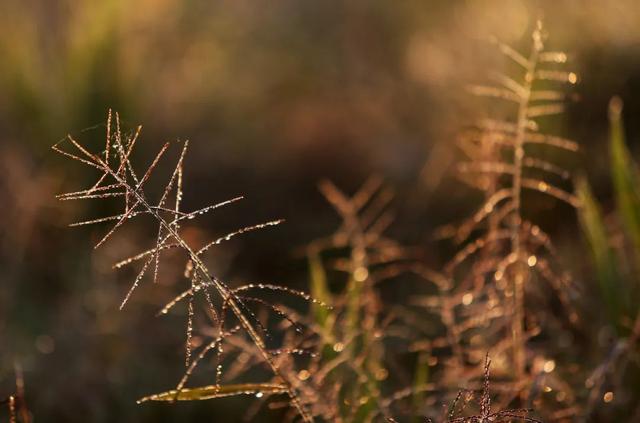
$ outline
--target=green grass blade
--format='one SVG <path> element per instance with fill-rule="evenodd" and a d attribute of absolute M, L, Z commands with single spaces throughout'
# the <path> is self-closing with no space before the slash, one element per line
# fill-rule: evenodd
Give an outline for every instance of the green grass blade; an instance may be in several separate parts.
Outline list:
<path fill-rule="evenodd" d="M 609 107 L 610 133 L 610 152 L 612 175 L 613 182 L 619 216 L 635 249 L 635 257 L 640 261 L 640 173 L 626 145 L 623 124 L 621 116 L 622 110 L 622 101 L 615 96 L 611 101 Z"/>
<path fill-rule="evenodd" d="M 165 401 L 169 402 L 178 401 L 195 401 L 212 399 L 240 395 L 254 395 L 258 394 L 269 395 L 287 393 L 287 387 L 280 384 L 259 383 L 255 384 L 212 385 L 195 388 L 188 388 L 182 389 L 179 393 L 175 390 L 172 390 L 148 396 L 140 399 L 138 403 L 153 401 Z"/>
<path fill-rule="evenodd" d="M 320 301 L 325 304 L 332 304 L 332 297 L 328 286 L 326 273 L 321 259 L 319 255 L 315 253 L 309 253 L 308 259 L 311 283 L 310 282 L 311 293 L 312 297 Z M 315 319 L 319 326 L 326 330 L 330 319 L 330 310 L 326 307 L 317 304 L 313 304 L 313 312 Z"/>
<path fill-rule="evenodd" d="M 577 180 L 576 191 L 581 203 L 578 213 L 579 221 L 585 238 L 589 247 L 595 269 L 600 291 L 605 302 L 608 314 L 613 325 L 617 326 L 620 322 L 621 305 L 623 296 L 622 281 L 618 276 L 616 257 L 609 244 L 608 236 L 600 207 L 593 195 L 587 180 L 583 177 Z"/>
<path fill-rule="evenodd" d="M 424 405 L 424 401 L 425 393 L 423 388 L 427 385 L 429 377 L 429 368 L 428 361 L 430 353 L 426 352 L 420 352 L 416 365 L 413 384 L 412 407 L 412 423 L 417 423 L 423 420 L 420 416 L 420 411 Z"/>

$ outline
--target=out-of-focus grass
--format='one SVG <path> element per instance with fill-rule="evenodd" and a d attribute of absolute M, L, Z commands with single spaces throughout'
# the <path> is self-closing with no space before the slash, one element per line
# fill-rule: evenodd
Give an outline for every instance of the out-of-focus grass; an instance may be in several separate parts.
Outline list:
<path fill-rule="evenodd" d="M 631 392 L 637 392 L 640 381 L 637 368 L 633 359 L 640 334 L 640 308 L 638 304 L 638 283 L 636 275 L 639 269 L 640 211 L 640 196 L 638 190 L 640 179 L 636 162 L 628 149 L 622 119 L 622 101 L 615 96 L 609 104 L 610 135 L 609 147 L 611 178 L 616 206 L 611 215 L 605 217 L 585 178 L 580 179 L 577 190 L 582 203 L 579 213 L 582 229 L 591 251 L 591 263 L 594 269 L 601 301 L 597 299 L 589 301 L 592 307 L 598 307 L 603 302 L 606 308 L 609 327 L 614 328 L 616 336 L 601 360 L 601 364 L 587 380 L 587 385 L 593 389 L 587 407 L 595 417 L 625 419 L 632 407 L 628 401 Z M 596 405 L 606 388 L 613 393 L 622 395 L 625 401 L 616 411 L 601 409 Z"/>
<path fill-rule="evenodd" d="M 579 215 L 583 231 L 591 251 L 591 258 L 597 273 L 597 280 L 599 284 L 599 289 L 602 294 L 610 321 L 615 325 L 619 322 L 619 318 L 622 311 L 620 307 L 620 300 L 626 300 L 626 295 L 619 295 L 621 290 L 615 254 L 611 247 L 601 208 L 594 197 L 586 179 L 582 178 L 577 183 L 576 190 L 581 202 L 581 206 Z"/>
<path fill-rule="evenodd" d="M 613 98 L 609 106 L 609 116 L 611 129 L 609 143 L 611 178 L 616 204 L 614 217 L 617 224 L 617 232 L 612 234 L 611 228 L 607 228 L 604 215 L 585 178 L 581 179 L 577 188 L 582 204 L 579 215 L 583 231 L 591 251 L 593 264 L 595 268 L 600 292 L 605 301 L 611 325 L 626 334 L 630 329 L 629 324 L 638 312 L 636 297 L 639 288 L 633 275 L 637 272 L 640 254 L 640 178 L 637 165 L 627 147 L 621 115 L 622 111 L 622 101 L 618 98 Z"/>

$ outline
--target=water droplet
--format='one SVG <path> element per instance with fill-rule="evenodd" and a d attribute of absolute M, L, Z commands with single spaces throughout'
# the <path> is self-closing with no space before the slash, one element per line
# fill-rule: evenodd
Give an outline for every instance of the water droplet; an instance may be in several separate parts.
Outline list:
<path fill-rule="evenodd" d="M 378 369 L 375 374 L 376 380 L 377 380 L 381 381 L 386 379 L 388 376 L 388 371 L 385 369 Z"/>
<path fill-rule="evenodd" d="M 301 381 L 307 380 L 310 376 L 310 372 L 306 370 L 301 370 L 298 374 L 298 379 L 303 380 Z"/>
<path fill-rule="evenodd" d="M 554 360 L 549 360 L 544 363 L 543 369 L 545 373 L 550 373 L 554 370 L 556 365 Z"/>
<path fill-rule="evenodd" d="M 353 276 L 354 279 L 359 282 L 362 282 L 366 280 L 369 274 L 368 270 L 364 267 L 359 267 L 354 271 Z"/>

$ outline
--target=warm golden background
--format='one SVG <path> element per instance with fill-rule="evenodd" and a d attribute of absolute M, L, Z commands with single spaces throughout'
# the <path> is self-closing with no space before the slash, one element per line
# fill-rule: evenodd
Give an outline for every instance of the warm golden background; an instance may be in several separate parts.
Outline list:
<path fill-rule="evenodd" d="M 544 15 L 551 47 L 569 52 L 569 64 L 580 76 L 567 112 L 557 123 L 557 132 L 572 137 L 584 147 L 577 161 L 564 164 L 587 175 L 606 210 L 612 208 L 606 149 L 608 100 L 615 94 L 623 97 L 628 140 L 634 152 L 640 131 L 636 117 L 640 111 L 640 4 L 637 0 L 475 1 L 245 1 L 161 0 L 121 1 L 4 0 L 0 6 L 0 386 L 10 389 L 15 359 L 24 366 L 29 405 L 38 421 L 179 421 L 223 415 L 226 423 L 240 418 L 245 405 L 242 398 L 176 406 L 135 404 L 135 398 L 173 385 L 181 373 L 182 319 L 155 319 L 154 314 L 173 281 L 167 280 L 158 291 L 147 285 L 123 313 L 116 310 L 129 284 L 126 276 L 108 269 L 122 243 L 144 239 L 142 231 L 93 253 L 91 246 L 100 229 L 66 229 L 69 222 L 101 213 L 96 204 L 58 203 L 53 194 L 86 186 L 94 175 L 54 155 L 49 147 L 71 131 L 97 147 L 102 140 L 107 108 L 118 110 L 128 126 L 144 124 L 142 148 L 150 155 L 165 141 L 179 138 L 192 140 L 186 175 L 186 206 L 191 209 L 243 193 L 247 199 L 231 211 L 222 211 L 205 220 L 202 237 L 222 233 L 244 224 L 277 217 L 288 219 L 286 225 L 234 242 L 215 259 L 218 271 L 232 278 L 275 280 L 299 288 L 306 287 L 306 264 L 294 255 L 294 249 L 333 229 L 338 222 L 315 188 L 319 178 L 329 178 L 351 192 L 370 174 L 381 174 L 398 192 L 398 217 L 392 232 L 406 244 L 422 246 L 429 265 L 438 269 L 453 251 L 432 240 L 433 229 L 466 214 L 477 199 L 448 173 L 456 157 L 453 138 L 462 125 L 485 112 L 465 90 L 465 85 L 482 79 L 490 69 L 500 69 L 502 59 L 486 41 L 490 34 L 517 46 L 526 46 L 534 18 Z M 587 303 L 596 303 L 574 211 L 554 201 L 532 206 L 544 228 L 557 238 L 569 270 L 586 286 Z"/>

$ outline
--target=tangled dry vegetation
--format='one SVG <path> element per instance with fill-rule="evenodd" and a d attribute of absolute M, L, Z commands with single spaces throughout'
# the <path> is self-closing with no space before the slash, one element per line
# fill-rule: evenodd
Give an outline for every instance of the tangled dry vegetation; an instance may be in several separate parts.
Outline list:
<path fill-rule="evenodd" d="M 384 234 L 393 221 L 393 193 L 380 178 L 371 177 L 352 197 L 327 180 L 320 184 L 320 191 L 342 221 L 335 232 L 300 249 L 309 262 L 310 287 L 308 293 L 261 281 L 238 285 L 221 280 L 207 265 L 207 256 L 233 237 L 278 225 L 283 220 L 273 220 L 244 227 L 203 244 L 194 244 L 183 232 L 198 217 L 240 201 L 241 196 L 186 212 L 181 206 L 188 142 L 166 143 L 142 171 L 133 164 L 132 153 L 140 138 L 141 127 L 126 133 L 116 112 L 107 116 L 105 147 L 95 154 L 72 136 L 53 147 L 57 152 L 99 172 L 96 183 L 85 189 L 59 195 L 61 201 L 119 199 L 123 208 L 118 214 L 77 222 L 70 226 L 109 224 L 96 249 L 132 222 L 146 218 L 156 223 L 154 241 L 139 253 L 115 263 L 114 268 L 136 265 L 137 273 L 121 304 L 122 309 L 146 279 L 156 283 L 168 256 L 181 255 L 185 260 L 183 286 L 158 312 L 185 314 L 185 370 L 173 389 L 143 398 L 139 402 L 204 400 L 235 395 L 253 395 L 256 399 L 247 416 L 254 417 L 263 406 L 287 409 L 286 419 L 352 423 L 380 421 L 506 422 L 519 421 L 586 421 L 598 414 L 599 404 L 612 402 L 615 388 L 626 384 L 622 377 L 610 378 L 623 365 L 628 367 L 640 330 L 632 306 L 612 317 L 620 329 L 616 346 L 592 375 L 575 369 L 559 352 L 560 329 L 583 324 L 576 302 L 580 289 L 560 261 L 549 236 L 527 216 L 524 196 L 548 196 L 578 209 L 599 268 L 610 279 L 616 267 L 607 243 L 608 235 L 599 223 L 602 215 L 583 180 L 574 195 L 570 186 L 572 175 L 560 162 L 578 150 L 576 142 L 545 132 L 544 118 L 562 112 L 568 96 L 562 84 L 575 84 L 577 75 L 563 69 L 568 55 L 545 49 L 546 33 L 539 21 L 532 33 L 529 51 L 522 53 L 495 40 L 498 49 L 517 71 L 490 73 L 490 84 L 470 87 L 471 92 L 498 104 L 496 116 L 480 120 L 461 132 L 458 143 L 464 158 L 456 168 L 461 181 L 481 191 L 484 201 L 468 219 L 440 229 L 438 237 L 450 239 L 460 249 L 440 271 L 425 267 L 416 248 L 408 248 Z M 405 307 L 388 307 L 380 293 L 380 285 L 408 273 L 430 287 L 433 294 L 409 297 Z M 151 177 L 174 146 L 177 159 L 162 190 L 154 197 L 147 188 Z M 637 185 L 632 196 L 622 195 L 626 214 L 635 216 L 640 207 Z M 193 386 L 190 382 L 195 372 L 209 372 L 210 385 Z M 255 366 L 270 371 L 261 380 L 245 381 Z M 630 406 L 634 396 L 621 388 L 621 407 Z M 305 301 L 309 307 L 288 306 L 287 297 Z M 637 177 L 618 171 L 619 186 Z M 412 368 L 410 378 L 398 367 Z M 610 292 L 611 303 L 620 295 Z M 9 398 L 9 407 L 15 407 L 15 399 Z"/>

